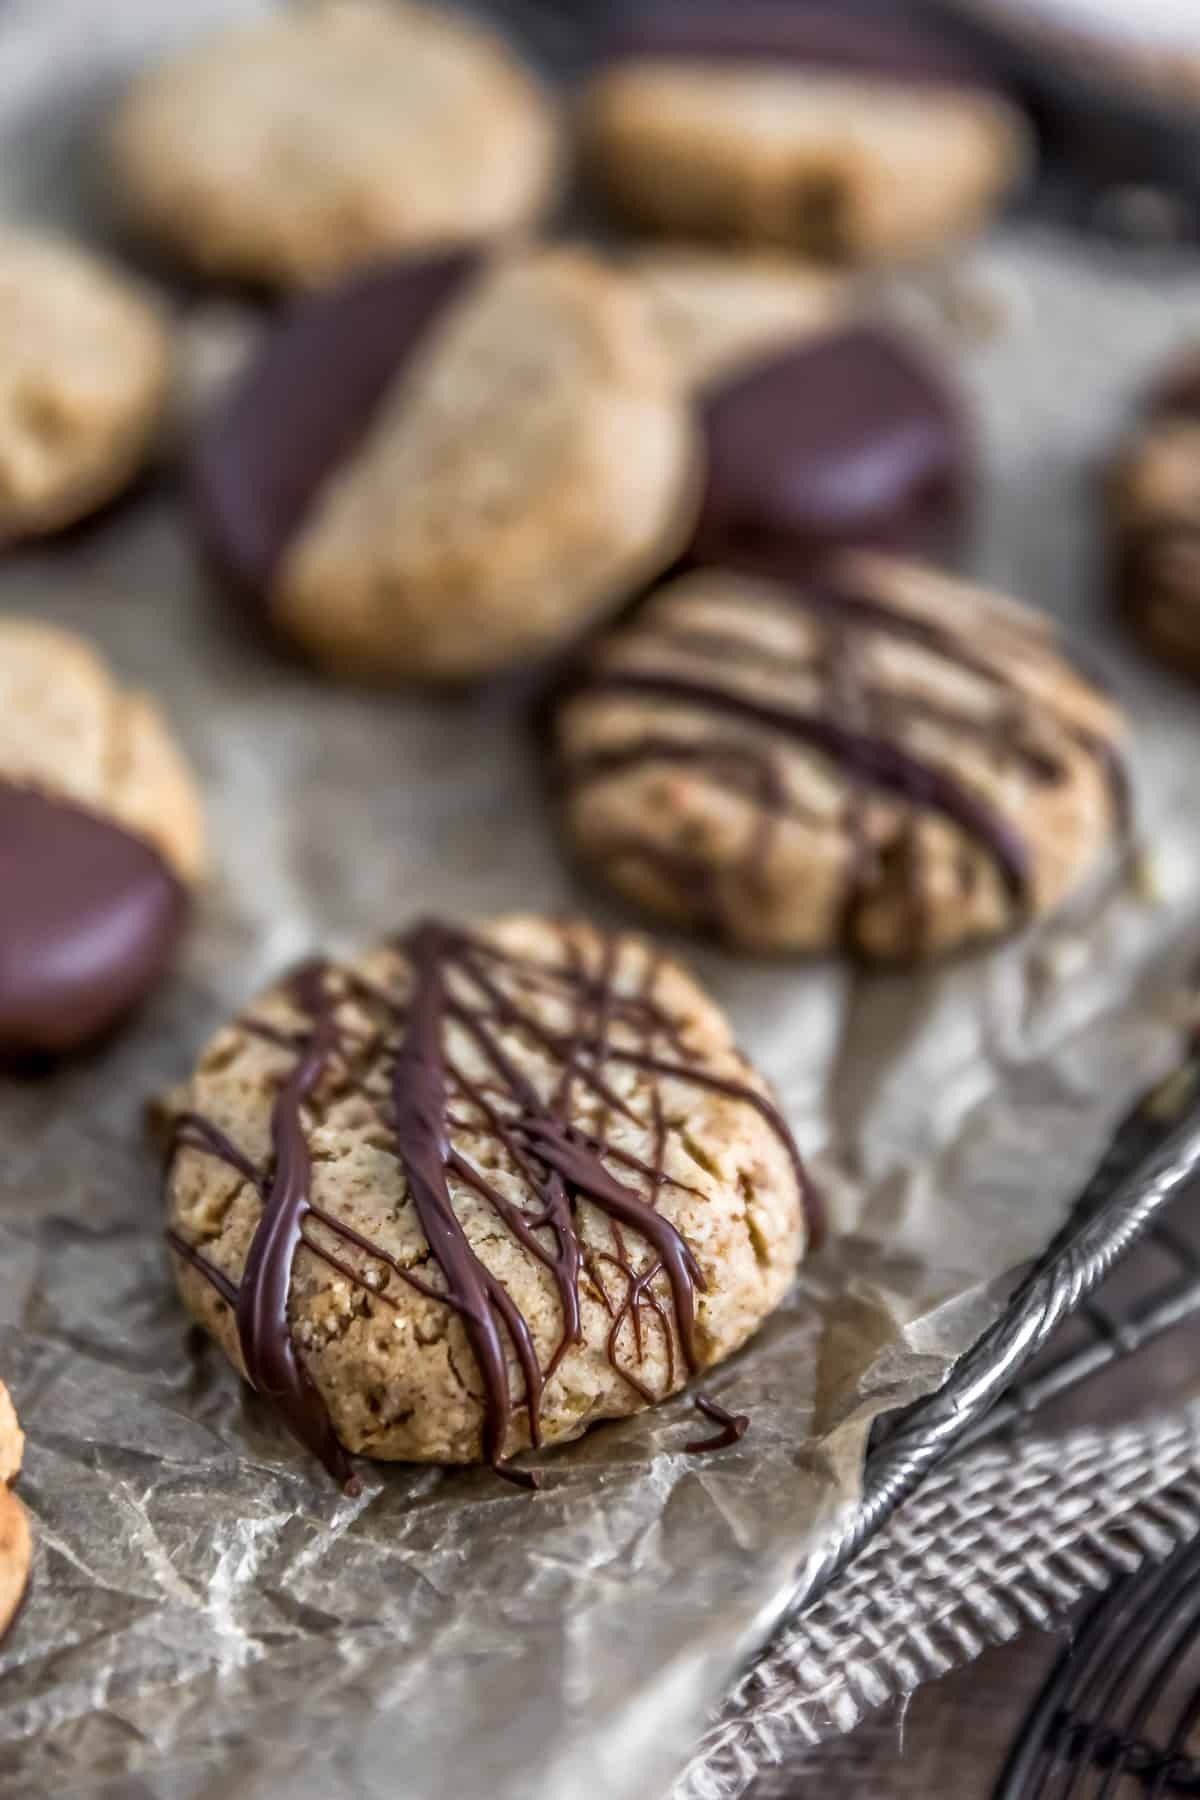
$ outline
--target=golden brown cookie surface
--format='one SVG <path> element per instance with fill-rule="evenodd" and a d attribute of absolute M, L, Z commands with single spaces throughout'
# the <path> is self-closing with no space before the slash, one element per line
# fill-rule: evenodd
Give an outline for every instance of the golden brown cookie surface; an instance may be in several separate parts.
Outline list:
<path fill-rule="evenodd" d="M 518 915 L 469 931 L 430 921 L 349 960 L 314 965 L 262 996 L 208 1045 L 177 1108 L 176 1146 L 167 1188 L 171 1240 L 183 1299 L 259 1389 L 276 1393 L 292 1431 L 342 1476 L 348 1451 L 389 1459 L 497 1463 L 532 1441 L 553 1444 L 659 1400 L 742 1344 L 783 1295 L 807 1239 L 798 1157 L 765 1085 L 734 1048 L 726 1020 L 683 969 L 637 938 L 605 936 L 589 927 Z"/>

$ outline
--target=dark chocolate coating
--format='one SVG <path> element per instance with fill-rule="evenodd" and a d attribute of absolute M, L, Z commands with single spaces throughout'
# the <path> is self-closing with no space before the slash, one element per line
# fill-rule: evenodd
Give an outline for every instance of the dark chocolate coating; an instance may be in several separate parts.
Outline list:
<path fill-rule="evenodd" d="M 216 412 L 203 437 L 193 464 L 193 496 L 204 535 L 225 573 L 250 594 L 265 595 L 283 555 L 322 485 L 359 444 L 383 395 L 436 316 L 481 262 L 476 253 L 462 252 L 434 259 L 396 261 L 371 269 L 300 305 L 280 326 Z"/>
<path fill-rule="evenodd" d="M 145 998 L 164 974 L 179 940 L 188 908 L 183 886 L 150 843 L 73 804 L 0 781 L 0 1056 L 9 1060 L 74 1051 L 102 1035 Z"/>
<path fill-rule="evenodd" d="M 608 60 L 748 61 L 776 67 L 781 63 L 873 76 L 910 85 L 995 87 L 988 64 L 955 41 L 930 29 L 855 14 L 833 6 L 717 4 L 676 0 L 675 4 L 639 7 L 613 33 L 608 48 Z"/>
<path fill-rule="evenodd" d="M 954 537 L 962 522 L 970 459 L 967 427 L 956 399 L 902 340 L 866 326 L 843 330 L 762 362 L 719 387 L 708 399 L 703 414 L 708 463 L 707 483 L 690 556 L 696 562 L 796 571 L 830 548 L 860 544 L 902 549 L 932 549 Z"/>

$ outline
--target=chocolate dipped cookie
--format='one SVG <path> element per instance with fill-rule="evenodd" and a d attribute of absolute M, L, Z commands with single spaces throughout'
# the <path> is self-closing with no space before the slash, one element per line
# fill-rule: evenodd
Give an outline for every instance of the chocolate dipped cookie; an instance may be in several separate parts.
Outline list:
<path fill-rule="evenodd" d="M 204 834 L 195 782 L 155 705 L 140 694 L 125 692 L 83 639 L 33 621 L 7 617 L 0 623 L 0 1060 L 52 1055 L 75 1050 L 106 1034 L 161 982 L 177 950 L 189 912 L 189 897 L 205 866 Z"/>
<path fill-rule="evenodd" d="M 978 227 L 1021 179 L 1029 156 L 1029 135 L 1022 115 L 998 89 L 982 63 L 912 23 L 865 18 L 831 6 L 726 5 L 680 0 L 678 4 L 641 8 L 622 26 L 582 100 L 582 132 L 587 160 L 616 208 L 638 226 L 666 235 L 786 247 L 834 262 L 871 263 L 918 257 Z"/>
<path fill-rule="evenodd" d="M 697 505 L 699 442 L 688 400 L 651 321 L 648 298 L 636 280 L 583 249 L 545 248 L 489 262 L 471 255 L 383 265 L 306 303 L 268 342 L 212 418 L 196 458 L 195 495 L 201 526 L 223 570 L 278 631 L 332 672 L 371 680 L 461 681 L 545 655 L 579 633 L 668 565 L 687 544 Z"/>

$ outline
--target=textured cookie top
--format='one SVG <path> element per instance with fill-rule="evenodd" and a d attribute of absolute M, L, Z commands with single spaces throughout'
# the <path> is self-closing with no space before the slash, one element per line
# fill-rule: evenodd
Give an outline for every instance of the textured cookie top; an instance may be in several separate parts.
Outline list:
<path fill-rule="evenodd" d="M 582 250 L 556 248 L 482 264 L 469 258 L 399 265 L 374 272 L 316 300 L 271 342 L 215 420 L 198 458 L 197 493 L 208 534 L 225 563 L 252 589 L 265 581 L 271 614 L 279 626 L 330 667 L 358 675 L 461 679 L 546 651 L 667 564 L 683 544 L 695 513 L 697 443 L 688 407 L 654 331 L 639 283 Z"/>
<path fill-rule="evenodd" d="M 312 964 L 266 994 L 208 1045 L 186 1090 L 173 1098 L 175 1146 L 169 1177 L 169 1229 L 183 1295 L 260 1392 L 275 1397 L 291 1430 L 343 1478 L 348 1450 L 395 1459 L 502 1462 L 515 1447 L 573 1437 L 595 1419 L 626 1414 L 660 1398 L 741 1343 L 784 1292 L 804 1240 L 800 1160 L 763 1083 L 736 1051 L 723 1017 L 681 969 L 638 940 L 520 915 L 471 932 L 429 921 L 351 960 Z"/>
<path fill-rule="evenodd" d="M 917 957 L 1000 931 L 1050 908 L 1076 885 L 1122 822 L 1126 804 L 1118 754 L 1124 728 L 1114 706 L 1067 661 L 1048 622 L 1017 606 L 917 566 L 860 554 L 795 584 L 713 570 L 688 575 L 659 590 L 627 629 L 598 641 L 565 691 L 552 725 L 553 768 L 566 825 L 578 850 L 616 886 L 651 908 L 756 949 L 823 948 L 840 945 L 874 957 Z"/>
<path fill-rule="evenodd" d="M 121 487 L 144 453 L 166 400 L 169 361 L 164 323 L 150 302 L 100 259 L 65 243 L 10 231 L 0 232 L 0 539 L 52 528 L 80 515 Z"/>
<path fill-rule="evenodd" d="M 649 294 L 655 328 L 665 343 L 679 379 L 696 388 L 730 376 L 772 351 L 808 338 L 831 326 L 846 305 L 846 282 L 827 272 L 783 256 L 730 254 L 674 245 L 647 246 L 634 250 L 627 263 Z"/>
<path fill-rule="evenodd" d="M 202 875 L 205 857 L 203 824 L 196 785 L 156 705 L 143 694 L 124 689 L 90 645 L 72 633 L 29 619 L 0 617 L 0 782 L 32 789 L 73 803 L 153 843 L 181 878 L 192 883 Z"/>
<path fill-rule="evenodd" d="M 324 281 L 389 250 L 423 249 L 493 237 L 531 223 L 547 202 L 555 182 L 558 132 L 548 100 L 502 45 L 478 24 L 402 0 L 321 0 L 268 21 L 227 32 L 141 79 L 124 102 L 112 133 L 116 179 L 131 211 L 146 229 L 205 272 L 292 286 Z"/>

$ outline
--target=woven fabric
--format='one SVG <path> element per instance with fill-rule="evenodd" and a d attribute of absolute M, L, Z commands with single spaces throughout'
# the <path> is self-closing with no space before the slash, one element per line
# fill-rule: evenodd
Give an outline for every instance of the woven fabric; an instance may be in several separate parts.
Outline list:
<path fill-rule="evenodd" d="M 1148 1556 L 1159 1560 L 1200 1530 L 1200 1404 L 1108 1433 L 1088 1429 L 1066 1437 L 985 1449 L 933 1476 L 814 1609 L 780 1635 L 730 1692 L 673 1791 L 672 1800 L 738 1800 L 773 1767 L 793 1766 L 806 1747 L 853 1728 L 868 1712 L 946 1673 L 1029 1627 L 1047 1628 L 1085 1593 L 1102 1589 Z"/>

